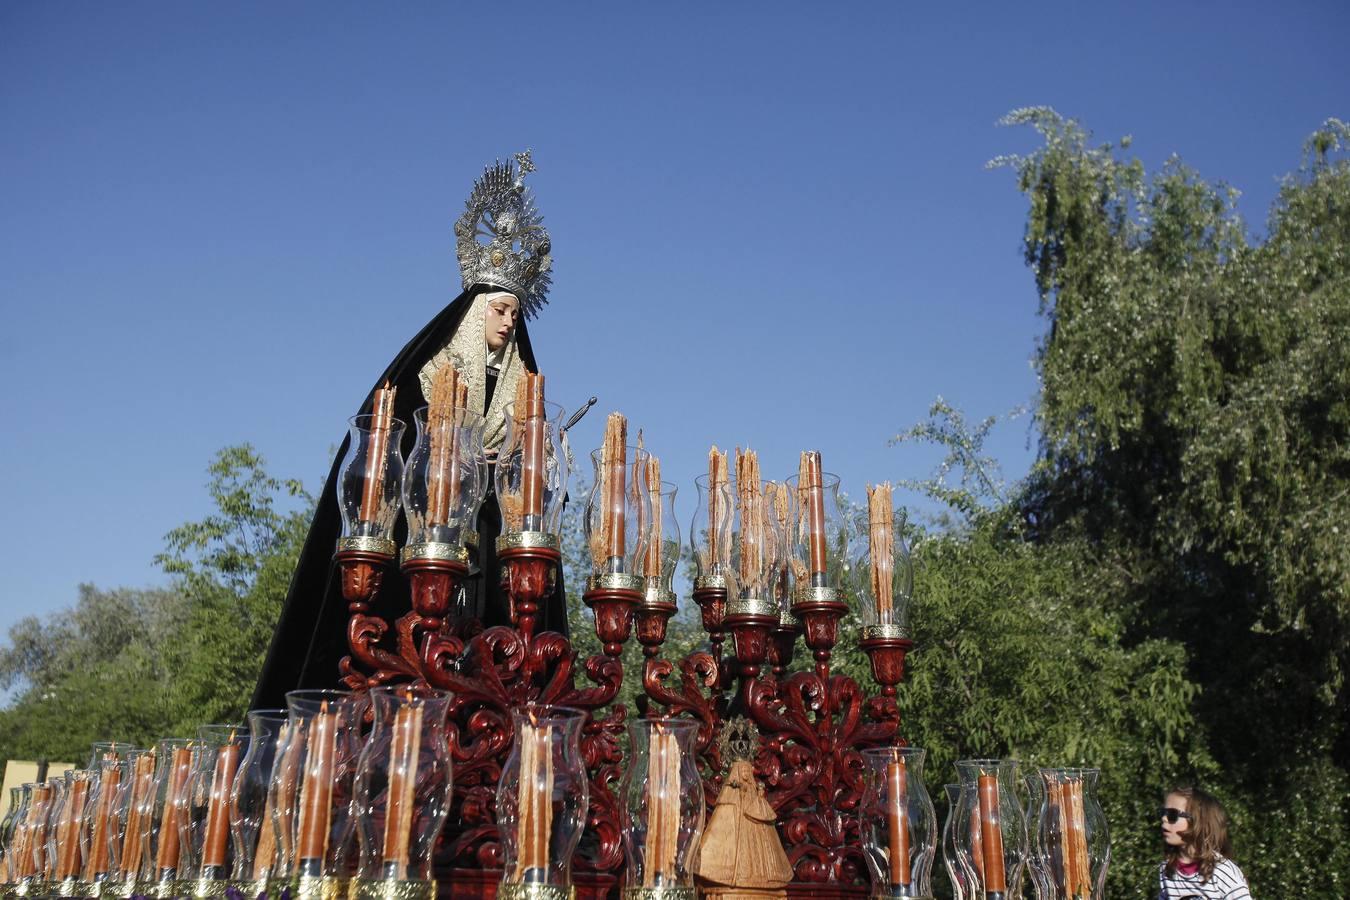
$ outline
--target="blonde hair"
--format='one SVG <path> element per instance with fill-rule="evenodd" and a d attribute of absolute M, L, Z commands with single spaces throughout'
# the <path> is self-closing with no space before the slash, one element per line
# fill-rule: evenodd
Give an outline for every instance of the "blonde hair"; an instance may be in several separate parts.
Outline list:
<path fill-rule="evenodd" d="M 1183 847 L 1166 846 L 1164 851 L 1166 871 L 1169 876 L 1174 875 L 1183 852 L 1199 865 L 1199 872 L 1204 882 L 1210 879 L 1218 862 L 1231 855 L 1231 843 L 1228 830 L 1229 820 L 1225 809 L 1215 797 L 1193 786 L 1181 786 L 1168 791 L 1166 796 L 1176 795 L 1187 798 L 1187 811 L 1190 815 L 1188 827 L 1179 835 L 1183 840 Z"/>

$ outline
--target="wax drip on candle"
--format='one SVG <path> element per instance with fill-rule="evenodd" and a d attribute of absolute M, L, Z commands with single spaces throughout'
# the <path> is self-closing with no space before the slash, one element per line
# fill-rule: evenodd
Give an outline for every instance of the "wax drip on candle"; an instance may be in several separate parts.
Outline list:
<path fill-rule="evenodd" d="M 538 725 L 537 717 L 530 713 L 531 724 L 521 724 L 521 767 L 518 788 L 518 839 L 519 857 L 513 879 L 519 883 L 538 883 L 547 881 L 552 825 L 553 764 L 552 757 L 552 726 Z"/>
<path fill-rule="evenodd" d="M 650 525 L 648 519 L 651 507 L 643 488 L 646 475 L 646 462 L 649 457 L 639 453 L 630 461 L 626 481 L 627 498 L 626 507 L 632 510 L 637 517 L 634 530 L 640 544 L 644 538 L 649 538 Z M 640 573 L 645 574 L 646 568 L 646 546 L 644 545 L 637 565 Z M 639 428 L 635 443 L 637 450 L 645 451 L 643 430 Z"/>
<path fill-rule="evenodd" d="M 874 487 L 869 485 L 867 489 L 869 516 L 869 549 L 871 565 L 871 586 L 879 624 L 893 624 L 893 604 L 894 547 L 892 486 L 888 481 Z"/>
<path fill-rule="evenodd" d="M 601 517 L 600 528 L 591 532 L 590 547 L 594 569 L 603 572 L 623 572 L 625 568 L 626 452 L 627 420 L 621 413 L 612 412 L 607 419 L 604 441 L 601 450 L 598 496 Z"/>
<path fill-rule="evenodd" d="M 820 451 L 803 451 L 800 457 L 798 483 L 800 514 L 804 523 L 804 531 L 808 551 L 807 567 L 810 587 L 825 587 L 827 582 L 827 562 L 822 465 Z"/>
<path fill-rule="evenodd" d="M 457 504 L 459 493 L 459 429 L 463 422 L 463 414 L 467 405 L 468 386 L 454 365 L 446 365 L 437 370 L 433 378 L 426 421 L 429 438 L 429 461 L 427 475 L 427 526 L 432 527 L 448 524 L 451 509 Z"/>
<path fill-rule="evenodd" d="M 659 458 L 650 455 L 646 462 L 646 479 L 651 516 L 647 550 L 645 557 L 644 575 L 650 578 L 659 578 L 662 574 L 662 542 L 663 544 L 661 493 L 661 467 Z"/>
<path fill-rule="evenodd" d="M 423 706 L 414 703 L 411 691 L 404 691 L 405 704 L 399 708 L 395 716 L 390 748 L 387 802 L 382 850 L 385 878 L 404 879 L 408 877 L 410 838 L 416 811 L 415 792 L 423 713 Z"/>
<path fill-rule="evenodd" d="M 527 372 L 523 380 L 526 384 L 523 461 L 522 503 L 523 525 L 526 531 L 543 531 L 544 492 L 546 476 L 546 452 L 545 441 L 546 421 L 544 403 L 544 375 Z"/>
<path fill-rule="evenodd" d="M 735 452 L 736 480 L 736 497 L 740 514 L 740 547 L 739 568 L 740 592 L 743 596 L 760 597 L 762 590 L 761 577 L 763 560 L 762 556 L 766 533 L 758 456 L 753 450 L 742 451 L 738 446 Z"/>
<path fill-rule="evenodd" d="M 653 723 L 649 738 L 649 751 L 647 781 L 647 825 L 643 861 L 643 887 L 659 887 L 674 884 L 678 837 L 680 822 L 680 751 L 675 735 L 658 723 Z"/>
<path fill-rule="evenodd" d="M 370 433 L 359 516 L 360 522 L 374 524 L 379 520 L 383 498 L 386 467 L 386 455 L 389 432 L 392 424 L 394 403 L 397 389 L 386 382 L 384 386 L 376 390 L 373 401 Z"/>
<path fill-rule="evenodd" d="M 730 519 L 728 505 L 730 500 L 726 493 L 728 485 L 728 465 L 726 452 L 713 445 L 709 453 L 708 488 L 708 542 L 710 557 L 709 568 L 713 574 L 726 574 L 730 564 Z"/>

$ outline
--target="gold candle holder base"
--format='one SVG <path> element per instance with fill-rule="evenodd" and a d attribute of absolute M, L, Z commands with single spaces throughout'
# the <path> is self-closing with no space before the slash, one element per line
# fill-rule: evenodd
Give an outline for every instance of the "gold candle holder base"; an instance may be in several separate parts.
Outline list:
<path fill-rule="evenodd" d="M 347 900 L 435 900 L 437 893 L 437 883 L 433 880 L 399 879 L 351 879 Z"/>
<path fill-rule="evenodd" d="M 498 900 L 575 900 L 576 893 L 574 888 L 571 884 L 562 886 L 537 883 L 503 883 L 498 887 L 496 896 Z"/>
<path fill-rule="evenodd" d="M 263 880 L 263 889 L 262 896 L 270 900 L 285 900 L 285 898 L 296 898 L 298 891 L 298 880 L 293 877 L 289 878 L 283 877 L 269 877 Z"/>
<path fill-rule="evenodd" d="M 823 587 L 799 586 L 793 590 L 792 603 L 794 607 L 803 604 L 834 603 L 840 601 L 840 592 L 837 588 Z"/>
<path fill-rule="evenodd" d="M 556 550 L 560 549 L 560 540 L 558 536 L 550 532 L 528 531 L 522 531 L 503 534 L 496 538 L 496 547 L 499 554 L 504 550 L 523 549 L 541 549 Z"/>
<path fill-rule="evenodd" d="M 625 888 L 623 895 L 624 900 L 696 900 L 696 889 L 691 886 L 672 885 L 668 886 Z"/>
<path fill-rule="evenodd" d="M 340 876 L 301 876 L 295 885 L 291 894 L 292 900 L 341 900 L 346 897 L 348 889 L 348 879 Z"/>
<path fill-rule="evenodd" d="M 779 604 L 774 600 L 756 597 L 728 599 L 725 616 L 729 619 L 734 616 L 752 616 L 768 618 L 778 620 L 780 613 Z"/>
<path fill-rule="evenodd" d="M 645 581 L 643 577 L 624 573 L 606 573 L 598 575 L 592 575 L 587 578 L 585 584 L 585 591 L 589 592 L 597 590 L 620 590 L 640 593 L 644 591 Z"/>
<path fill-rule="evenodd" d="M 393 558 L 397 550 L 396 544 L 392 539 L 370 536 L 340 537 L 337 544 L 337 552 L 355 552 L 372 553 Z"/>
<path fill-rule="evenodd" d="M 469 550 L 463 545 L 440 542 L 422 542 L 407 545 L 399 553 L 400 564 L 415 560 L 429 560 L 467 563 L 469 558 Z"/>

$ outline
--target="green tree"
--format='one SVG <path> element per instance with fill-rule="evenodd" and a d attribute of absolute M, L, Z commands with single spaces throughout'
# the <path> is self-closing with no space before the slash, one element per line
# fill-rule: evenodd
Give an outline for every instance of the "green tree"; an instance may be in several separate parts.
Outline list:
<path fill-rule="evenodd" d="M 172 590 L 100 590 L 91 585 L 80 585 L 77 604 L 43 620 L 29 616 L 10 628 L 8 645 L 0 647 L 0 685 L 16 691 L 11 703 L 0 711 L 0 758 L 59 758 L 79 761 L 85 758 L 93 741 L 113 738 L 142 743 L 166 735 L 177 714 L 172 689 L 173 662 L 167 651 L 191 615 L 182 596 Z"/>
<path fill-rule="evenodd" d="M 1043 549 L 1087 547 L 1103 569 L 1123 576 L 1104 600 L 1132 647 L 1170 640 L 1186 647 L 1185 674 L 1202 688 L 1192 706 L 1218 770 L 1212 774 L 1183 763 L 1156 772 L 1158 789 L 1169 779 L 1202 776 L 1229 804 L 1238 826 L 1237 853 L 1259 895 L 1344 896 L 1350 855 L 1346 663 L 1350 645 L 1350 546 L 1343 532 L 1350 520 L 1350 165 L 1341 153 L 1350 131 L 1332 119 L 1308 141 L 1303 166 L 1284 185 L 1262 240 L 1251 237 L 1235 207 L 1236 191 L 1208 183 L 1174 159 L 1153 176 L 1111 146 L 1092 146 L 1087 131 L 1045 108 L 1013 112 L 1007 122 L 1034 126 L 1045 144 L 1031 155 L 994 161 L 1012 168 L 1031 203 L 1024 243 L 1048 327 L 1036 355 L 1043 388 L 1036 414 L 1042 437 L 1040 462 L 1019 504 L 1021 523 Z"/>
<path fill-rule="evenodd" d="M 313 500 L 298 481 L 276 479 L 266 473 L 264 459 L 247 443 L 222 449 L 209 467 L 208 490 L 216 510 L 199 521 L 186 523 L 166 534 L 166 549 L 156 560 L 175 580 L 190 604 L 191 615 L 176 646 L 176 690 L 184 710 L 179 729 L 189 729 L 202 722 L 242 721 L 257 680 L 313 513 Z M 277 508 L 289 500 L 290 509 Z"/>
<path fill-rule="evenodd" d="M 208 488 L 216 510 L 200 521 L 183 524 L 166 535 L 166 551 L 156 559 L 174 578 L 167 590 L 102 590 L 83 584 L 76 606 L 41 619 L 29 617 L 10 628 L 8 645 L 0 646 L 0 686 L 17 691 L 10 704 L 0 711 L 0 757 L 84 759 L 92 741 L 116 738 L 144 745 L 171 734 L 191 735 L 204 722 L 241 720 L 256 680 L 308 524 L 310 500 L 296 482 L 280 482 L 266 475 L 263 459 L 250 447 L 244 445 L 222 449 L 210 466 Z M 292 498 L 294 509 L 278 510 L 282 498 Z"/>
<path fill-rule="evenodd" d="M 1108 896 L 1133 896 L 1156 875 L 1156 830 L 1150 820 L 1158 772 L 1182 767 L 1211 773 L 1204 733 L 1191 709 L 1199 689 L 1185 675 L 1185 648 L 1165 638 L 1127 644 L 1121 613 L 1102 601 L 1117 591 L 1125 575 L 1102 565 L 1089 542 L 1042 544 L 1028 539 L 994 461 L 983 448 L 996 416 L 971 425 L 957 409 L 938 399 L 926 420 L 904 431 L 896 440 L 919 440 L 936 445 L 946 453 L 934 477 L 906 484 L 949 507 L 936 528 L 908 527 L 916 576 L 910 619 L 914 644 L 898 697 L 904 738 L 927 751 L 926 782 L 943 817 L 948 813 L 942 784 L 956 781 L 956 759 L 1006 756 L 1020 760 L 1025 774 L 1042 767 L 1088 766 L 1102 769 L 1099 797 L 1115 830 Z M 858 648 L 856 615 L 843 622 L 836 668 L 869 685 L 869 663 Z M 939 873 L 934 884 L 946 896 L 947 882 Z"/>

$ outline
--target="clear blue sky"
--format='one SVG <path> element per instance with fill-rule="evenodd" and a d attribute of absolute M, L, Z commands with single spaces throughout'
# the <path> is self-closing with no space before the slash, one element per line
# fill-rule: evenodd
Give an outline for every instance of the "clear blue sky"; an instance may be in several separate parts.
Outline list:
<path fill-rule="evenodd" d="M 531 146 L 539 168 L 533 183 L 556 246 L 553 302 L 530 328 L 552 398 L 570 407 L 597 394 L 601 405 L 578 431 L 579 450 L 597 445 L 604 411 L 623 410 L 682 488 L 680 519 L 692 514 L 692 483 L 710 443 L 758 448 L 766 475 L 789 473 L 801 448 L 816 446 L 855 496 L 867 482 L 927 475 L 935 454 L 886 444 L 940 393 L 977 418 L 1032 401 L 1037 383 L 1028 362 L 1042 326 L 1020 248 L 1025 206 L 1009 173 L 984 170 L 989 157 L 1034 148 L 1034 135 L 993 125 L 1010 108 L 1046 104 L 1084 121 L 1103 140 L 1134 134 L 1134 149 L 1152 168 L 1172 154 L 1243 191 L 1242 208 L 1259 229 L 1281 176 L 1297 165 L 1302 139 L 1328 116 L 1348 117 L 1350 6 L 1344 3 L 925 3 L 116 3 L 5 2 L 0 9 L 0 373 L 5 385 L 0 532 L 0 626 L 72 603 L 82 580 L 108 587 L 163 583 L 151 561 L 168 529 L 208 512 L 204 468 L 218 447 L 251 440 L 277 473 L 318 485 L 348 417 L 388 360 L 460 288 L 450 226 L 484 164 Z M 1026 473 L 1035 445 L 1024 420 L 1000 431 L 993 446 L 1012 478 Z"/>

